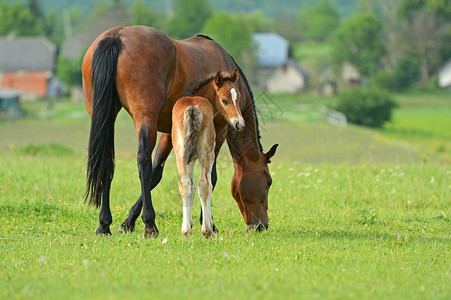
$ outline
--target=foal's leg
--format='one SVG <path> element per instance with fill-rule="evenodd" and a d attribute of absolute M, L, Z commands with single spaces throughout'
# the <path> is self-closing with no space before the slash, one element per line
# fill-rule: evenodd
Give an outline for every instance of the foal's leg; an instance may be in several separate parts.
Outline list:
<path fill-rule="evenodd" d="M 211 171 L 213 163 L 213 155 L 210 156 L 212 157 L 204 159 L 201 163 L 201 172 L 198 184 L 198 191 L 201 202 L 202 208 L 203 219 L 202 224 L 202 232 L 205 237 L 214 237 L 213 223 L 211 211 L 212 186 L 211 181 Z"/>
<path fill-rule="evenodd" d="M 183 202 L 183 220 L 181 230 L 184 235 L 189 236 L 191 233 L 191 229 L 193 225 L 192 217 L 192 213 L 193 199 L 195 195 L 195 187 L 193 179 L 194 175 L 194 169 L 195 161 L 190 162 L 190 163 L 185 165 L 183 162 L 183 153 L 180 153 L 180 155 L 177 155 L 177 166 L 180 174 L 179 189 Z"/>
<path fill-rule="evenodd" d="M 163 172 L 164 164 L 172 149 L 171 135 L 163 133 L 160 138 L 159 143 L 157 147 L 155 156 L 154 161 L 152 167 L 152 171 L 150 185 L 151 191 L 155 188 L 161 180 Z M 122 232 L 133 231 L 135 226 L 135 221 L 139 216 L 141 212 L 142 206 L 142 194 L 130 210 L 128 216 L 124 222 L 120 226 L 119 231 Z"/>
<path fill-rule="evenodd" d="M 217 182 L 217 177 L 216 164 L 218 155 L 221 148 L 225 140 L 227 132 L 227 127 L 226 125 L 225 129 L 221 129 L 216 131 L 215 152 L 214 161 L 213 166 L 211 172 L 211 177 L 212 189 L 214 190 L 215 186 Z M 199 221 L 202 226 L 203 223 L 203 211 L 201 206 L 200 218 L 199 216 Z M 213 223 L 213 230 L 215 233 L 219 233 L 219 231 Z"/>

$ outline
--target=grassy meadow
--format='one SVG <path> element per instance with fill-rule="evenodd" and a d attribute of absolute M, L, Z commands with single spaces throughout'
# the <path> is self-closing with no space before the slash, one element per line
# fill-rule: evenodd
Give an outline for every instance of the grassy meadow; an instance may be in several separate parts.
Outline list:
<path fill-rule="evenodd" d="M 223 148 L 218 164 L 218 183 L 213 196 L 213 213 L 220 232 L 214 239 L 203 239 L 197 221 L 190 239 L 181 236 L 182 207 L 177 185 L 178 176 L 173 155 L 169 157 L 162 182 L 152 193 L 160 235 L 157 239 L 143 239 L 143 222 L 138 219 L 135 233 L 125 234 L 114 232 L 112 236 L 96 236 L 98 210 L 83 204 L 87 139 L 90 125 L 82 104 L 65 101 L 54 105 L 46 112 L 47 103 L 27 103 L 28 117 L 22 120 L 0 122 L 0 275 L 0 299 L 63 299 L 180 298 L 194 299 L 211 297 L 230 298 L 381 299 L 448 299 L 451 295 L 451 222 L 451 145 L 447 128 L 451 128 L 451 107 L 449 94 L 433 94 L 433 101 L 429 95 L 396 95 L 399 105 L 394 114 L 393 122 L 380 131 L 355 126 L 337 127 L 323 122 L 317 108 L 324 105 L 333 105 L 334 99 L 309 96 L 268 95 L 257 100 L 263 145 L 266 150 L 277 141 L 280 146 L 270 166 L 273 182 L 270 193 L 270 230 L 260 233 L 244 232 L 245 225 L 229 190 L 233 169 L 227 148 Z M 128 210 L 139 195 L 139 182 L 135 158 L 136 146 L 133 126 L 129 117 L 121 112 L 116 125 L 116 170 L 111 193 L 112 229 L 117 228 L 127 215 Z M 193 216 L 197 219 L 201 207 L 198 203 Z"/>

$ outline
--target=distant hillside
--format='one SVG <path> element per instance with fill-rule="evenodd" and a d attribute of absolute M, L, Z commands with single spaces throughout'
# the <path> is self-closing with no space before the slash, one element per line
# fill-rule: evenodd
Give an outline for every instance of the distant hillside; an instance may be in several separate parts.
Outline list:
<path fill-rule="evenodd" d="M 303 10 L 316 4 L 319 0 L 280 0 L 276 1 L 272 0 L 229 0 L 225 1 L 221 0 L 209 0 L 215 10 L 224 10 L 236 12 L 249 12 L 259 10 L 269 17 L 290 16 L 296 15 Z M 107 5 L 112 5 L 113 0 L 40 0 L 41 7 L 45 12 L 54 11 L 60 11 L 68 8 L 74 6 L 80 7 L 85 13 L 89 14 L 95 6 L 100 4 Z M 330 3 L 335 7 L 342 17 L 346 17 L 357 11 L 357 0 L 331 0 Z M 167 0 L 142 0 L 158 10 L 163 11 L 169 11 L 172 1 Z M 129 5 L 137 0 L 121 0 L 122 4 Z M 10 2 L 15 2 L 18 0 L 7 0 Z M 20 0 L 23 2 L 28 2 L 25 0 Z"/>

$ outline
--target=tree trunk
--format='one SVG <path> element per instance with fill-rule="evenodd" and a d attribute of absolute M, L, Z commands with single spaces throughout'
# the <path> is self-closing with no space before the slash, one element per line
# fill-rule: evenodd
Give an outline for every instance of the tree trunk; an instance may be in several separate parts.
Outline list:
<path fill-rule="evenodd" d="M 427 86 L 429 79 L 429 67 L 426 53 L 423 52 L 421 55 L 421 86 L 423 87 Z"/>

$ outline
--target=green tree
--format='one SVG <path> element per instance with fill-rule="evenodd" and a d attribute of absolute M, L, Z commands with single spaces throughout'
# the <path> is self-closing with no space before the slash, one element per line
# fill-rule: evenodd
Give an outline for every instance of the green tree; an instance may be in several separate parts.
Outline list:
<path fill-rule="evenodd" d="M 434 73 L 451 54 L 451 4 L 449 0 L 402 0 L 399 6 L 398 11 L 402 24 L 401 31 L 403 38 L 403 52 L 411 56 L 416 56 L 420 58 L 421 82 L 424 87 L 428 84 L 430 74 Z"/>
<path fill-rule="evenodd" d="M 332 58 L 337 63 L 348 61 L 354 65 L 363 75 L 368 76 L 374 74 L 378 69 L 382 58 L 386 51 L 382 38 L 382 24 L 380 20 L 376 15 L 369 13 L 364 13 L 350 17 L 344 21 L 334 34 L 332 44 Z"/>
<path fill-rule="evenodd" d="M 230 55 L 232 55 L 245 73 L 251 73 L 256 64 L 255 46 L 252 41 L 252 35 L 255 24 L 253 21 L 253 16 L 241 14 L 232 14 L 225 12 L 217 12 L 208 20 L 203 28 L 202 32 L 206 34 L 222 45 Z"/>
<path fill-rule="evenodd" d="M 21 35 L 40 35 L 44 34 L 43 20 L 40 19 L 34 16 L 29 7 L 19 2 L 9 3 L 5 1 L 0 1 L 0 35 L 6 35 L 10 34 Z"/>
<path fill-rule="evenodd" d="M 56 76 L 65 83 L 69 86 L 82 86 L 82 61 L 87 49 L 80 53 L 78 57 L 74 59 L 67 58 L 60 55 L 57 62 L 57 72 Z"/>
<path fill-rule="evenodd" d="M 200 32 L 206 21 L 210 18 L 213 13 L 211 6 L 207 0 L 192 0 L 188 1 L 184 0 L 174 0 L 173 7 L 174 13 L 168 24 L 168 34 L 172 37 L 181 39 L 190 37 Z"/>
<path fill-rule="evenodd" d="M 265 17 L 263 13 L 260 11 L 255 11 L 245 16 L 246 21 L 251 25 L 253 33 L 254 32 L 271 32 L 275 31 L 276 27 L 274 20 Z"/>
<path fill-rule="evenodd" d="M 130 24 L 137 25 L 144 25 L 154 27 L 160 30 L 163 30 L 164 24 L 164 17 L 159 13 L 153 9 L 144 2 L 143 1 L 134 2 L 129 10 L 130 20 Z"/>
<path fill-rule="evenodd" d="M 30 10 L 31 13 L 37 18 L 43 20 L 45 20 L 45 16 L 43 12 L 42 11 L 39 1 L 40 0 L 29 0 L 28 2 L 28 6 Z"/>
<path fill-rule="evenodd" d="M 402 89 L 403 88 L 407 88 L 412 86 L 420 77 L 420 66 L 418 60 L 414 58 L 408 57 L 401 57 L 397 62 L 394 69 L 394 74 L 396 81 L 398 87 Z"/>
<path fill-rule="evenodd" d="M 202 32 L 208 35 L 218 42 L 233 56 L 238 57 L 244 49 L 251 46 L 253 29 L 251 24 L 246 19 L 244 15 L 235 15 L 225 12 L 217 12 L 208 20 L 203 28 Z"/>
<path fill-rule="evenodd" d="M 433 13 L 445 20 L 451 19 L 451 1 L 447 0 L 401 0 L 398 8 L 398 12 L 401 17 L 406 18 L 413 12 L 421 10 L 424 10 L 428 12 Z"/>
<path fill-rule="evenodd" d="M 320 41 L 326 40 L 334 30 L 339 26 L 340 22 L 340 18 L 338 13 L 334 7 L 328 1 L 324 0 L 321 1 L 315 6 L 307 10 L 301 14 L 300 19 L 300 25 L 301 27 L 300 32 L 308 39 L 312 39 Z"/>

